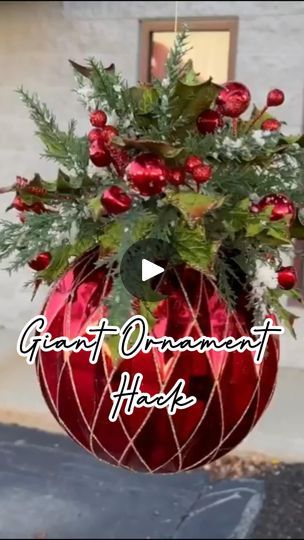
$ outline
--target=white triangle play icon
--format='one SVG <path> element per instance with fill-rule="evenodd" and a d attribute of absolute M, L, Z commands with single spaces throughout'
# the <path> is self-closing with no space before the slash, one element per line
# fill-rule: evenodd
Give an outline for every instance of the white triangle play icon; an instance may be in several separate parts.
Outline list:
<path fill-rule="evenodd" d="M 146 259 L 142 259 L 142 281 L 146 281 L 152 278 L 157 275 L 161 274 L 165 270 L 161 266 L 157 265 Z"/>

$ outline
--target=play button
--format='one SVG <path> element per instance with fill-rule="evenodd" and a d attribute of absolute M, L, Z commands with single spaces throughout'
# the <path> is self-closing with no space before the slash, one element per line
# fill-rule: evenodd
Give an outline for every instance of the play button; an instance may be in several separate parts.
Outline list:
<path fill-rule="evenodd" d="M 142 281 L 146 281 L 164 272 L 164 268 L 146 259 L 142 259 Z"/>
<path fill-rule="evenodd" d="M 169 243 L 162 240 L 154 239 L 147 239 L 136 242 L 125 252 L 120 265 L 120 274 L 123 284 L 131 295 L 145 301 L 157 301 L 167 297 L 161 293 L 162 283 L 168 269 L 172 267 L 173 253 L 172 247 Z"/>

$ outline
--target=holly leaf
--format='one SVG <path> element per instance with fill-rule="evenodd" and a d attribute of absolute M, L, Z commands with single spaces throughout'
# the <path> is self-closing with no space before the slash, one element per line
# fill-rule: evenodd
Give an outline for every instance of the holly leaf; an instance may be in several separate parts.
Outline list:
<path fill-rule="evenodd" d="M 190 228 L 186 222 L 180 222 L 176 228 L 172 240 L 173 247 L 182 261 L 197 270 L 212 274 L 215 257 L 221 243 L 217 241 L 212 242 L 206 240 L 204 229 L 198 225 L 194 228 Z"/>
<path fill-rule="evenodd" d="M 122 222 L 116 221 L 107 226 L 104 230 L 100 238 L 100 245 L 103 255 L 107 255 L 114 252 L 115 253 L 118 249 L 122 242 L 124 233 L 124 227 Z"/>
<path fill-rule="evenodd" d="M 132 148 L 143 151 L 150 152 L 157 154 L 164 158 L 168 159 L 172 159 L 176 157 L 183 151 L 182 147 L 177 148 L 166 142 L 160 141 L 156 141 L 149 139 L 136 139 L 122 138 L 116 137 L 111 140 L 117 145 L 127 148 Z"/>
<path fill-rule="evenodd" d="M 186 219 L 197 219 L 201 218 L 208 212 L 215 209 L 220 207 L 224 201 L 223 197 L 219 198 L 191 192 L 181 192 L 179 193 L 167 193 L 166 197 L 169 203 L 179 209 Z"/>
<path fill-rule="evenodd" d="M 290 332 L 293 337 L 296 338 L 296 334 L 294 328 L 294 323 L 299 317 L 286 309 L 281 303 L 279 299 L 281 294 L 280 290 L 272 289 L 274 290 L 268 290 L 267 296 L 270 304 L 273 308 L 278 318 Z"/>
<path fill-rule="evenodd" d="M 177 83 L 176 88 L 172 100 L 174 103 L 172 114 L 173 121 L 182 116 L 186 119 L 188 123 L 194 122 L 199 114 L 210 108 L 222 87 L 212 82 L 212 78 L 205 82 L 196 82 L 193 78 L 188 76 L 187 80 L 181 78 Z"/>
<path fill-rule="evenodd" d="M 94 70 L 90 67 L 81 65 L 70 59 L 69 58 L 69 63 L 70 63 L 74 70 L 86 78 L 90 79 L 93 71 Z M 103 68 L 107 71 L 112 72 L 114 75 L 115 71 L 115 66 L 112 62 L 107 68 Z"/>
<path fill-rule="evenodd" d="M 158 94 L 157 89 L 149 85 L 143 85 L 141 86 L 132 87 L 128 90 L 129 94 L 129 98 L 133 104 L 135 114 L 145 115 L 151 113 L 155 107 L 158 100 Z"/>

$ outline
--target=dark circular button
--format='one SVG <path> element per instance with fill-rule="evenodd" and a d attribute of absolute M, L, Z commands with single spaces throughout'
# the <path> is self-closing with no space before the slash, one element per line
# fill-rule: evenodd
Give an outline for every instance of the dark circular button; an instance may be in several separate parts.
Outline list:
<path fill-rule="evenodd" d="M 120 275 L 125 288 L 134 296 L 142 300 L 149 301 L 157 301 L 167 297 L 158 292 L 167 270 L 171 267 L 174 253 L 171 245 L 167 242 L 157 239 L 141 240 L 133 244 L 125 253 L 122 259 L 120 267 Z"/>

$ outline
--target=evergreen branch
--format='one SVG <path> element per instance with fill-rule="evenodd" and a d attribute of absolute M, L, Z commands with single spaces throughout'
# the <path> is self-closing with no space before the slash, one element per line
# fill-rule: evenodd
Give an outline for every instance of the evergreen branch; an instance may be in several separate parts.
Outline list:
<path fill-rule="evenodd" d="M 176 84 L 181 75 L 183 69 L 182 62 L 185 55 L 191 48 L 187 48 L 187 41 L 189 37 L 189 32 L 186 26 L 177 35 L 173 46 L 169 53 L 168 57 L 165 64 L 166 72 L 166 76 L 168 80 L 169 84 L 169 89 L 172 89 Z"/>

